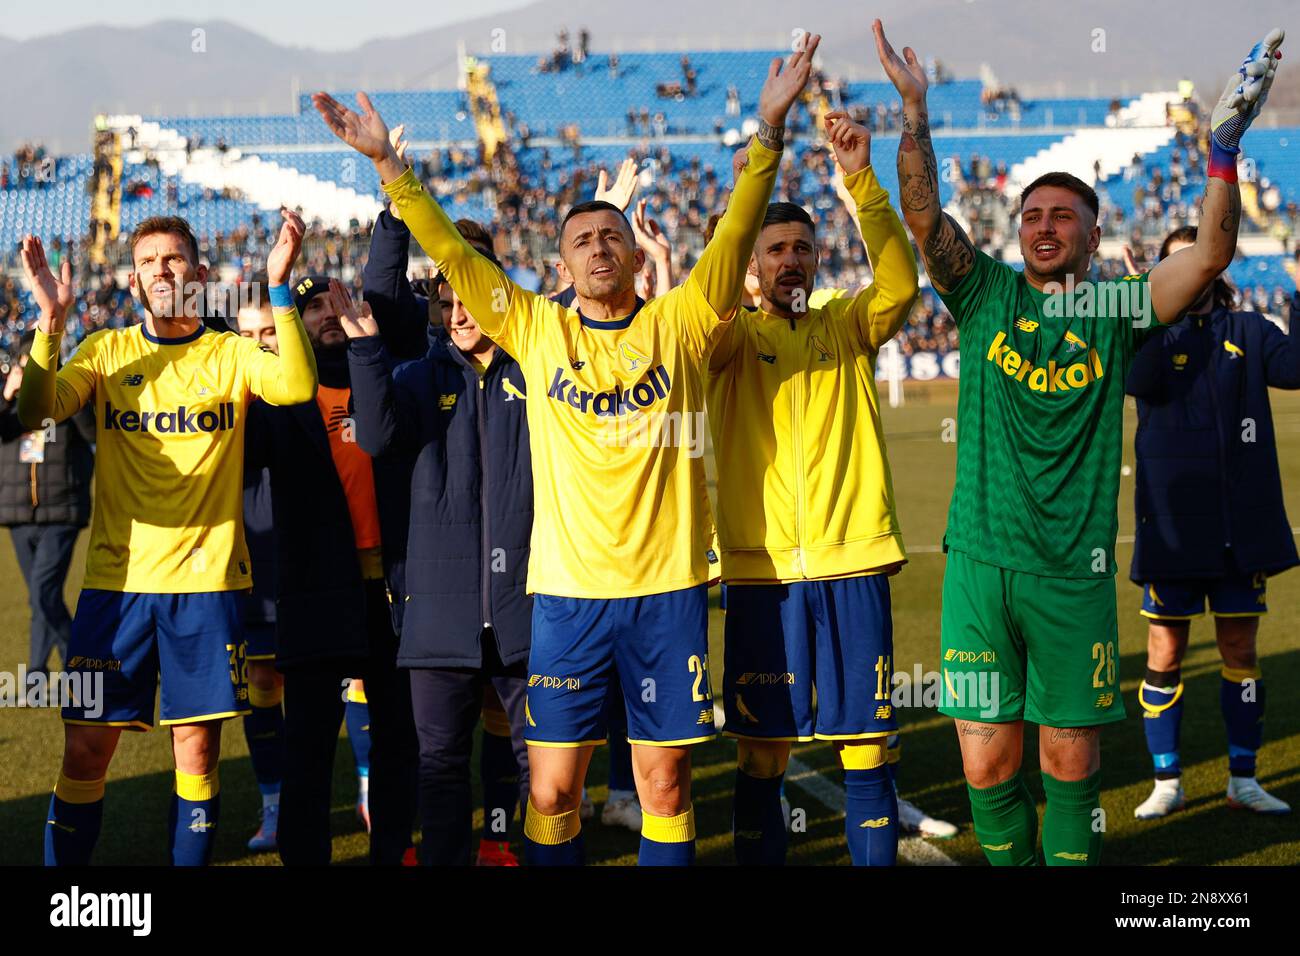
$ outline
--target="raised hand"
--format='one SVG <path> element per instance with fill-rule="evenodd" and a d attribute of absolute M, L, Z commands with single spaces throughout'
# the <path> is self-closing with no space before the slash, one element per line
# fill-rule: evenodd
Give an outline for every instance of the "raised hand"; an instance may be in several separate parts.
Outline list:
<path fill-rule="evenodd" d="M 838 167 L 842 169 L 844 174 L 851 175 L 867 167 L 870 163 L 870 133 L 866 127 L 852 121 L 844 111 L 833 111 L 826 114 L 824 118 L 828 140 L 834 151 Z"/>
<path fill-rule="evenodd" d="M 627 157 L 622 163 L 613 187 L 609 186 L 607 174 L 603 168 L 599 173 L 594 199 L 609 202 L 623 211 L 627 211 L 638 184 L 638 164 L 632 157 Z"/>
<path fill-rule="evenodd" d="M 636 205 L 631 223 L 637 244 L 646 254 L 655 259 L 662 257 L 671 257 L 672 247 L 670 241 L 657 222 L 646 215 L 647 199 L 640 199 Z"/>
<path fill-rule="evenodd" d="M 55 277 L 50 267 L 42 244 L 38 238 L 29 234 L 22 240 L 21 253 L 23 266 L 28 284 L 40 312 L 37 329 L 48 335 L 59 333 L 64 329 L 67 315 L 75 301 L 70 260 L 64 257 L 59 277 Z"/>
<path fill-rule="evenodd" d="M 802 46 L 783 65 L 781 58 L 775 58 L 770 65 L 768 75 L 759 96 L 759 112 L 761 120 L 773 127 L 784 127 L 787 112 L 805 88 L 811 73 L 813 57 L 821 38 L 819 34 L 806 35 Z"/>
<path fill-rule="evenodd" d="M 331 131 L 340 139 L 378 164 L 388 158 L 400 166 L 401 161 L 395 148 L 390 141 L 388 128 L 365 93 L 358 91 L 356 98 L 361 112 L 353 111 L 326 93 L 319 92 L 312 95 L 313 104 Z"/>
<path fill-rule="evenodd" d="M 331 279 L 326 295 L 331 308 L 335 313 L 348 339 L 371 336 L 378 334 L 377 324 L 370 312 L 368 305 L 363 302 L 359 309 L 348 290 L 338 279 Z"/>
<path fill-rule="evenodd" d="M 732 159 L 733 177 L 733 184 L 739 181 L 741 173 L 748 163 L 748 152 L 749 146 L 747 144 L 734 154 Z"/>
<path fill-rule="evenodd" d="M 277 241 L 268 256 L 267 272 L 270 285 L 275 286 L 288 284 L 292 267 L 298 256 L 305 231 L 304 222 L 298 214 L 282 206 L 281 212 L 285 220 Z"/>
<path fill-rule="evenodd" d="M 405 133 L 405 124 L 398 124 L 389 131 L 389 141 L 399 161 L 407 165 L 412 165 L 406 161 L 406 154 L 409 148 L 409 143 L 403 138 Z"/>
<path fill-rule="evenodd" d="M 1210 126 L 1214 140 L 1222 147 L 1230 151 L 1238 149 L 1242 135 L 1258 115 L 1269 93 L 1281 55 L 1279 48 L 1285 36 L 1282 28 L 1275 28 L 1249 52 L 1236 73 L 1230 78 L 1219 101 L 1212 111 Z"/>
<path fill-rule="evenodd" d="M 928 84 L 928 80 L 923 65 L 912 48 L 906 46 L 903 51 L 903 58 L 900 58 L 885 36 L 881 21 L 877 18 L 873 23 L 873 29 L 879 60 L 887 75 L 900 94 L 904 105 L 924 105 Z"/>

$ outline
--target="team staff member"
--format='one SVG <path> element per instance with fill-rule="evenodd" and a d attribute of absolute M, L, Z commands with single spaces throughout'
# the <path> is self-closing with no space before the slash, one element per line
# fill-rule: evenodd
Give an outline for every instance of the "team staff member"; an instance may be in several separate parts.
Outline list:
<path fill-rule="evenodd" d="M 827 136 L 844 170 L 876 280 L 858 293 L 809 309 L 818 264 L 813 220 L 792 202 L 770 205 L 749 268 L 759 281 L 761 301 L 757 312 L 742 311 L 727 327 L 710 357 L 709 416 L 717 458 L 719 535 L 727 597 L 724 689 L 727 735 L 739 738 L 733 827 L 737 860 L 741 863 L 784 863 L 786 836 L 779 792 L 792 741 L 831 740 L 846 774 L 846 839 L 855 865 L 893 865 L 897 848 L 897 804 L 887 766 L 887 738 L 898 728 L 891 706 L 892 621 L 887 577 L 905 562 L 876 396 L 874 366 L 878 349 L 902 327 L 917 293 L 917 264 L 902 225 L 870 166 L 870 133 L 841 112 L 826 115 Z"/>
<path fill-rule="evenodd" d="M 605 737 L 603 710 L 614 663 L 624 691 L 643 819 L 640 859 L 643 864 L 686 864 L 694 857 L 694 826 L 689 791 L 690 745 L 714 736 L 707 658 L 707 583 L 710 579 L 712 530 L 702 461 L 693 451 L 703 411 L 703 369 L 714 332 L 738 307 L 744 272 L 776 175 L 786 113 L 807 82 L 818 38 L 814 34 L 785 69 L 775 60 L 759 101 L 762 120 L 748 166 L 716 235 L 685 284 L 645 304 L 635 296 L 635 279 L 644 262 L 626 218 L 609 203 L 582 203 L 570 210 L 561 226 L 560 251 L 578 292 L 571 310 L 511 284 L 500 269 L 470 248 L 389 145 L 387 126 L 362 93 L 360 115 L 320 92 L 313 101 L 334 133 L 371 159 L 413 234 L 493 341 L 518 359 L 526 377 L 536 499 L 528 588 L 535 595 L 528 703 L 528 730 L 531 794 L 524 827 L 530 863 L 581 863 L 579 812 L 582 786 L 594 746 Z M 650 423 L 676 428 L 676 438 L 637 438 Z"/>
<path fill-rule="evenodd" d="M 284 761 L 283 677 L 275 668 L 275 549 L 270 477 L 266 468 L 251 469 L 245 461 L 243 512 L 246 542 L 256 572 L 251 592 L 242 596 L 242 618 L 247 650 L 250 713 L 243 718 L 244 731 L 254 774 L 262 801 L 258 830 L 248 843 L 249 849 L 257 851 L 275 850 L 277 837 L 280 792 Z M 249 297 L 235 314 L 238 334 L 273 352 L 278 352 L 274 313 L 260 276 L 249 285 Z"/>
<path fill-rule="evenodd" d="M 29 671 L 48 671 L 51 654 L 57 649 L 61 662 L 66 666 L 72 619 L 62 595 L 78 533 L 88 524 L 91 509 L 90 488 L 94 462 L 93 447 L 95 432 L 93 412 L 88 406 L 56 427 L 46 442 L 46 429 L 26 430 L 19 421 L 16 400 L 35 335 L 34 329 L 24 333 L 0 398 L 0 525 L 7 525 L 28 593 L 31 613 Z"/>
<path fill-rule="evenodd" d="M 415 809 L 415 741 L 408 687 L 395 667 L 397 644 L 385 585 L 383 545 L 392 524 L 377 503 L 375 474 L 370 456 L 355 441 L 345 337 L 340 315 L 355 314 L 351 298 L 339 282 L 314 274 L 294 285 L 294 295 L 322 377 L 316 401 L 285 408 L 255 407 L 248 440 L 249 467 L 270 469 L 277 555 L 277 668 L 285 675 L 285 761 L 278 840 L 281 859 L 288 865 L 329 863 L 331 851 L 329 824 L 333 760 L 344 711 L 344 684 L 353 677 L 363 677 L 370 713 L 370 777 L 371 863 L 398 866 L 408 848 Z"/>
<path fill-rule="evenodd" d="M 469 865 L 472 847 L 471 750 L 486 687 L 493 688 L 503 705 L 514 741 L 515 791 L 527 795 L 527 753 L 523 741 L 531 608 L 525 589 L 533 494 L 523 373 L 513 359 L 484 335 L 444 278 L 438 276 L 431 285 L 436 299 L 448 298 L 453 306 L 443 334 L 433 336 L 426 355 L 389 373 L 390 360 L 374 320 L 345 321 L 360 445 L 371 455 L 413 459 L 404 607 L 398 665 L 409 670 L 415 720 L 420 742 L 420 807 L 423 861 L 428 865 Z M 479 862 L 509 863 L 501 846 L 513 807 L 495 807 L 485 789 L 486 823 L 496 838 L 479 844 Z"/>
<path fill-rule="evenodd" d="M 312 352 L 286 283 L 305 228 L 297 214 L 287 213 L 267 268 L 281 352 L 278 356 L 241 337 L 205 328 L 201 290 L 207 274 L 193 232 L 183 218 L 163 217 L 144 220 L 131 235 L 133 267 L 129 282 L 145 313 L 142 325 L 92 333 L 56 375 L 61 335 L 74 298 L 68 261 L 56 279 L 38 239 L 28 236 L 23 242 L 23 265 L 41 315 L 19 397 L 19 418 L 30 429 L 50 418 L 60 422 L 94 402 L 99 476 L 83 585 L 69 646 L 69 671 L 104 677 L 104 708 L 64 706 L 65 755 L 44 831 L 46 864 L 86 864 L 99 834 L 107 770 L 123 728 L 148 730 L 154 720 L 154 696 L 161 681 L 161 721 L 172 728 L 177 787 L 171 803 L 171 858 L 175 865 L 205 864 L 210 859 L 219 813 L 218 763 L 221 721 L 248 712 L 245 651 L 237 595 L 251 586 L 251 569 L 242 526 L 245 414 L 254 398 L 285 406 L 312 399 L 317 375 Z"/>
<path fill-rule="evenodd" d="M 1232 286 L 1219 276 L 1167 335 L 1143 347 L 1128 376 L 1127 392 L 1137 397 L 1136 538 L 1130 578 L 1144 588 L 1141 613 L 1149 619 L 1147 671 L 1139 692 L 1145 734 L 1157 778 L 1151 795 L 1134 810 L 1139 819 L 1160 818 L 1185 806 L 1179 749 L 1183 696 L 1181 669 L 1192 618 L 1202 616 L 1208 599 L 1222 661 L 1220 699 L 1229 748 L 1228 806 L 1268 814 L 1287 814 L 1290 805 L 1264 791 L 1256 779 L 1256 754 L 1262 742 L 1265 689 L 1256 651 L 1268 577 L 1300 563 L 1284 505 L 1268 388 L 1300 389 L 1300 344 L 1293 307 L 1289 337 L 1259 313 L 1234 311 Z M 1182 227 L 1165 238 L 1159 255 L 1162 260 L 1197 241 L 1197 227 Z"/>

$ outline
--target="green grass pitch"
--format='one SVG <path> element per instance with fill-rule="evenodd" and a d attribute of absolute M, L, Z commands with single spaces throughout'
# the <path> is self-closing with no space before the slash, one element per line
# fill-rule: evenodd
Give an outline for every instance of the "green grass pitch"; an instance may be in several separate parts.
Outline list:
<path fill-rule="evenodd" d="M 1126 579 L 1133 531 L 1133 477 L 1120 481 L 1119 595 L 1122 687 L 1130 719 L 1103 732 L 1103 807 L 1107 813 L 1104 864 L 1284 864 L 1300 860 L 1300 816 L 1264 818 L 1226 808 L 1226 741 L 1218 706 L 1218 658 L 1209 621 L 1197 621 L 1185 666 L 1186 704 L 1182 741 L 1188 808 L 1165 821 L 1138 823 L 1132 809 L 1149 793 L 1150 769 L 1135 695 L 1145 664 L 1145 621 L 1136 614 L 1141 592 Z M 941 440 L 948 420 L 955 418 L 956 387 L 938 383 L 909 386 L 905 408 L 884 410 L 887 440 L 902 525 L 911 561 L 893 581 L 896 672 L 938 666 L 940 586 L 945 558 L 939 551 L 954 474 L 955 445 Z M 5 709 L 0 718 L 0 864 L 39 864 L 43 825 L 61 754 L 62 725 L 53 710 Z M 124 735 L 109 776 L 104 826 L 94 861 L 103 864 L 166 864 L 165 822 L 173 772 L 168 735 L 158 731 Z M 1260 782 L 1294 806 L 1300 805 L 1300 713 L 1289 693 L 1300 684 L 1300 572 L 1271 580 L 1259 651 L 1270 697 L 1260 767 Z M 901 709 L 903 744 L 900 779 L 902 793 L 932 814 L 961 825 L 958 837 L 934 845 L 963 865 L 984 865 L 973 834 L 955 737 L 949 721 L 931 710 Z M 276 864 L 278 857 L 246 851 L 260 803 L 239 723 L 226 724 L 221 770 L 222 818 L 215 858 L 221 864 Z M 694 793 L 701 864 L 731 864 L 730 803 L 735 754 L 733 742 L 723 739 L 694 750 Z M 786 795 L 806 816 L 806 831 L 790 835 L 790 861 L 794 864 L 846 865 L 841 818 L 793 782 Z M 0 671 L 13 672 L 26 659 L 28 622 L 24 591 L 11 548 L 6 541 L 0 550 Z M 350 748 L 341 736 L 336 760 L 333 821 L 335 863 L 364 863 L 368 844 L 353 815 L 355 789 Z M 1294 522 L 1300 512 L 1300 394 L 1272 393 L 1283 475 Z M 624 830 L 601 827 L 598 819 L 585 827 L 589 861 L 604 864 L 634 864 L 639 838 Z M 839 785 L 834 756 L 826 745 L 800 746 L 796 756 Z M 598 810 L 606 792 L 606 753 L 598 749 L 587 784 Z M 720 680 L 722 623 L 715 592 L 710 633 L 715 691 Z M 1031 789 L 1041 798 L 1033 727 L 1029 727 L 1025 758 Z M 79 588 L 85 545 L 83 534 L 67 587 L 70 606 Z M 1133 409 L 1126 415 L 1125 462 L 1132 466 Z M 517 820 L 511 834 L 518 850 L 521 837 Z"/>

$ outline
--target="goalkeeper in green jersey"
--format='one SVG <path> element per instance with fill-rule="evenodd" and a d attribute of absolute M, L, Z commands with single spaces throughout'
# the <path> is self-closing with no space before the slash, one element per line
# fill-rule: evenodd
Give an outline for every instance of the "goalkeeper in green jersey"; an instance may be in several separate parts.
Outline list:
<path fill-rule="evenodd" d="M 1119 692 L 1114 550 L 1126 371 L 1136 351 L 1162 324 L 1176 321 L 1233 259 L 1241 209 L 1235 166 L 1241 136 L 1260 111 L 1275 73 L 1283 33 L 1276 29 L 1252 49 L 1212 113 L 1208 178 L 1197 241 L 1141 276 L 1092 284 L 1089 269 L 1100 240 L 1097 197 L 1092 188 L 1068 173 L 1047 173 L 1023 190 L 1019 239 L 1025 269 L 1017 271 L 977 250 L 952 217 L 942 212 L 926 105 L 927 80 L 922 62 L 910 47 L 896 54 L 876 20 L 874 30 L 880 61 L 903 99 L 904 128 L 898 153 L 899 189 L 905 220 L 917 243 L 929 278 L 959 327 L 964 355 L 958 411 L 957 474 L 948 520 L 941 632 L 945 694 L 940 711 L 956 719 L 975 831 L 990 863 L 1030 865 L 1037 862 L 1037 811 L 1021 774 L 1025 720 L 1040 725 L 1039 751 L 1047 802 L 1042 830 L 1043 857 L 1048 865 L 1096 865 L 1106 818 L 1100 805 L 1100 726 L 1125 717 Z"/>

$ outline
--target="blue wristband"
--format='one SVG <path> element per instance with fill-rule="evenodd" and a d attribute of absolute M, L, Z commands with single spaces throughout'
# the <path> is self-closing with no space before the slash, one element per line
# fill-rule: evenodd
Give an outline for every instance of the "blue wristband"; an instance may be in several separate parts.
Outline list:
<path fill-rule="evenodd" d="M 270 285 L 268 292 L 268 296 L 272 306 L 281 308 L 294 307 L 295 305 L 294 298 L 288 285 Z"/>

